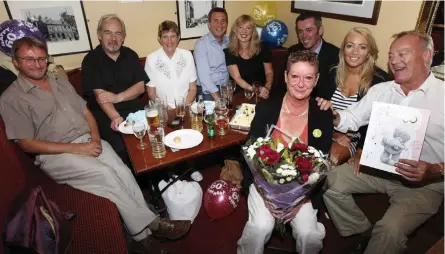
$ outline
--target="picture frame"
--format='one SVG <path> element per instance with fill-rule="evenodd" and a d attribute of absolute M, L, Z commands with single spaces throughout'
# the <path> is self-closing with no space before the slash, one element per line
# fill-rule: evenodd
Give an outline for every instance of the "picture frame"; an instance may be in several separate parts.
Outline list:
<path fill-rule="evenodd" d="M 350 1 L 345 0 L 339 1 L 327 0 L 319 1 L 297 1 L 291 0 L 291 12 L 295 13 L 299 13 L 303 11 L 313 11 L 320 14 L 323 17 L 331 18 L 374 25 L 378 24 L 377 23 L 381 5 L 381 0 L 372 0 Z"/>
<path fill-rule="evenodd" d="M 180 30 L 181 40 L 186 40 L 199 38 L 204 35 L 209 31 L 207 26 L 208 22 L 208 14 L 211 9 L 215 7 L 219 7 L 224 8 L 225 2 L 224 0 L 214 0 L 208 1 L 196 0 L 176 0 L 177 10 L 177 15 L 179 30 Z"/>
<path fill-rule="evenodd" d="M 92 46 L 82 1 L 4 1 L 5 6 L 10 19 L 19 19 L 27 21 L 37 26 L 47 40 L 48 50 L 49 55 L 56 56 L 68 55 L 82 53 L 92 50 Z"/>

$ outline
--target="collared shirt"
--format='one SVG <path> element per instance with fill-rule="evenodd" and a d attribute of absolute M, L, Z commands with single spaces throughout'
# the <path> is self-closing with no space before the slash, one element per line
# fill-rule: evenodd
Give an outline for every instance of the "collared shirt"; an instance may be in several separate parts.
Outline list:
<path fill-rule="evenodd" d="M 432 163 L 439 163 L 444 161 L 444 86 L 442 81 L 436 78 L 431 72 L 428 77 L 418 89 L 410 91 L 406 96 L 402 90 L 401 86 L 393 81 L 386 82 L 378 84 L 370 88 L 368 92 L 358 103 L 344 111 L 339 111 L 340 117 L 340 123 L 336 129 L 342 132 L 350 130 L 355 131 L 361 126 L 368 124 L 372 109 L 373 102 L 376 101 L 400 105 L 429 110 L 431 113 L 427 128 L 424 142 L 420 157 L 420 160 Z"/>
<path fill-rule="evenodd" d="M 20 74 L 16 81 L 4 92 L 0 98 L 0 112 L 5 123 L 7 138 L 11 140 L 28 139 L 37 139 L 45 141 L 68 143 L 86 133 L 90 132 L 89 126 L 84 116 L 84 111 L 86 107 L 86 103 L 76 92 L 70 83 L 64 79 L 56 79 L 48 74 L 47 76 L 52 92 L 45 91 L 36 86 Z"/>
<path fill-rule="evenodd" d="M 190 83 L 196 81 L 196 71 L 193 56 L 190 51 L 178 48 L 176 48 L 174 55 L 170 59 L 166 54 L 162 47 L 147 56 L 145 66 L 145 71 L 149 77 L 150 81 L 147 86 L 156 88 L 156 95 L 162 99 L 166 98 L 170 107 L 174 108 L 175 106 L 174 100 L 181 96 L 186 97 Z"/>
<path fill-rule="evenodd" d="M 317 55 L 317 58 L 319 54 L 322 47 L 323 41 L 324 40 L 320 40 L 320 44 L 319 45 L 314 51 L 314 53 L 318 54 Z"/>
<path fill-rule="evenodd" d="M 146 84 L 149 80 L 140 63 L 137 53 L 127 47 L 123 46 L 120 49 L 120 53 L 116 61 L 109 57 L 104 51 L 100 44 L 96 48 L 88 53 L 83 60 L 82 65 L 82 83 L 84 92 L 84 96 L 87 101 L 90 108 L 94 111 L 101 110 L 95 98 L 93 91 L 95 89 L 102 89 L 117 94 L 126 90 L 135 84 L 142 81 Z M 138 98 L 114 104 L 117 111 L 134 111 L 143 107 L 140 103 L 140 98 Z"/>
<path fill-rule="evenodd" d="M 218 86 L 228 84 L 229 76 L 225 60 L 225 55 L 223 51 L 227 46 L 229 42 L 229 37 L 225 35 L 220 45 L 211 32 L 209 32 L 197 41 L 194 48 L 194 55 L 197 71 L 198 79 L 198 83 L 202 88 L 204 94 L 214 93 L 218 91 Z"/>

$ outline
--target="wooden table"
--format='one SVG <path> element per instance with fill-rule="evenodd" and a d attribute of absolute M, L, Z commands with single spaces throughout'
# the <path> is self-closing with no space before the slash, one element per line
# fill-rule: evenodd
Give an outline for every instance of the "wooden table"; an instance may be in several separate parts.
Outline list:
<path fill-rule="evenodd" d="M 168 166 L 187 160 L 201 156 L 211 152 L 217 151 L 230 146 L 245 143 L 248 133 L 230 129 L 225 136 L 216 135 L 216 139 L 210 140 L 208 137 L 206 123 L 203 122 L 203 129 L 202 133 L 204 138 L 201 144 L 193 148 L 181 150 L 174 152 L 168 147 L 166 145 L 166 156 L 161 159 L 155 159 L 152 155 L 151 147 L 144 150 L 137 150 L 137 145 L 140 141 L 133 135 L 129 135 L 123 134 L 124 142 L 132 164 L 136 174 L 139 175 L 139 174 Z M 174 130 L 190 128 L 189 115 L 187 111 L 183 124 L 173 129 L 167 126 L 164 129 L 166 135 Z M 242 93 L 238 93 L 234 95 L 233 101 L 233 105 L 238 105 L 247 101 Z M 172 121 L 175 115 L 174 110 L 170 110 L 168 122 Z M 231 109 L 229 114 L 231 118 L 235 114 L 235 109 Z M 144 138 L 144 142 L 149 143 L 147 135 Z"/>

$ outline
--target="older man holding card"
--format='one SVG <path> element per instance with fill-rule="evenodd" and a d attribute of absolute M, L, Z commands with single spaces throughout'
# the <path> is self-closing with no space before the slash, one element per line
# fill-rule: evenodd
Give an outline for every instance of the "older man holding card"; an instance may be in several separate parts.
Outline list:
<path fill-rule="evenodd" d="M 324 195 L 324 200 L 330 215 L 339 232 L 343 236 L 349 236 L 355 234 L 362 234 L 358 241 L 352 248 L 350 253 L 377 253 L 381 254 L 390 253 L 402 253 L 406 247 L 407 237 L 420 225 L 437 212 L 443 199 L 444 187 L 443 181 L 444 165 L 444 89 L 443 82 L 435 78 L 430 70 L 433 53 L 433 42 L 430 36 L 414 31 L 406 31 L 395 35 L 389 51 L 389 67 L 396 80 L 375 85 L 361 101 L 352 107 L 344 111 L 334 112 L 335 117 L 334 124 L 337 130 L 343 132 L 350 130 L 357 130 L 360 126 L 368 124 L 374 101 L 400 105 L 427 110 L 431 113 L 419 161 L 400 159 L 395 165 L 395 172 L 401 175 L 387 173 L 382 171 L 359 173 L 359 161 L 355 161 L 352 165 L 345 164 L 334 169 L 328 176 L 328 189 Z M 391 204 L 383 218 L 374 225 L 370 223 L 364 214 L 357 206 L 351 195 L 355 193 L 385 193 L 389 195 Z M 394 177 L 390 181 L 387 177 Z"/>

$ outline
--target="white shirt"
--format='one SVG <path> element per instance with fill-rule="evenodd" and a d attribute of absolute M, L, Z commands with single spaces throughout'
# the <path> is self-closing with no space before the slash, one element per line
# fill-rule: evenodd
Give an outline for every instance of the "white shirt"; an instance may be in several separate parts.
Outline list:
<path fill-rule="evenodd" d="M 436 78 L 431 72 L 428 77 L 418 89 L 410 91 L 406 96 L 400 86 L 395 81 L 391 81 L 378 84 L 370 88 L 368 92 L 358 103 L 343 111 L 339 111 L 340 117 L 340 122 L 336 129 L 341 132 L 345 132 L 349 130 L 356 131 L 361 126 L 368 124 L 371 113 L 373 102 L 376 101 L 400 105 L 429 110 L 431 113 L 427 128 L 423 147 L 421 153 L 420 160 L 432 163 L 439 163 L 444 162 L 444 88 L 443 81 Z"/>
<path fill-rule="evenodd" d="M 174 54 L 171 59 L 168 57 L 162 47 L 147 56 L 145 66 L 145 70 L 150 80 L 147 86 L 156 88 L 156 92 L 157 96 L 164 100 L 166 97 L 170 107 L 175 108 L 174 99 L 181 96 L 186 97 L 189 88 L 189 84 L 197 80 L 196 70 L 193 57 L 190 51 L 178 48 L 177 47 Z"/>

